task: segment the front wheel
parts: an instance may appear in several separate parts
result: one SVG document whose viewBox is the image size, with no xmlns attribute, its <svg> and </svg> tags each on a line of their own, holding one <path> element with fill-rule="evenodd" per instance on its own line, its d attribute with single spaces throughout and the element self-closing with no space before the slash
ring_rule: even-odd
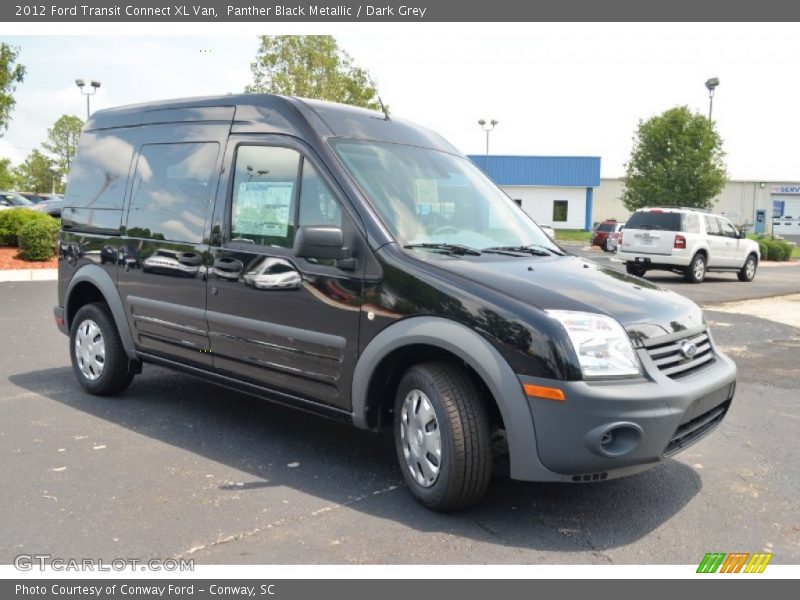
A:
<svg viewBox="0 0 800 600">
<path fill-rule="evenodd" d="M 706 260 L 703 254 L 698 253 L 694 256 L 684 272 L 685 278 L 689 283 L 700 283 L 704 280 L 706 273 Z"/>
<path fill-rule="evenodd" d="M 80 308 L 72 320 L 70 335 L 70 353 L 73 370 L 78 381 L 87 392 L 97 395 L 111 395 L 119 392 L 128 387 L 134 377 L 134 370 L 124 349 L 115 324 L 105 304 L 91 303 Z"/>
<path fill-rule="evenodd" d="M 487 411 L 476 385 L 460 367 L 447 363 L 433 362 L 413 366 L 403 377 L 398 387 L 395 404 L 394 423 L 395 446 L 404 478 L 412 494 L 424 505 L 435 510 L 445 511 L 463 508 L 479 501 L 488 487 L 492 469 L 491 428 Z"/>
<path fill-rule="evenodd" d="M 755 276 L 757 267 L 757 260 L 754 254 L 750 254 L 746 260 L 742 268 L 737 274 L 739 281 L 745 282 L 749 282 L 753 280 Z"/>
</svg>

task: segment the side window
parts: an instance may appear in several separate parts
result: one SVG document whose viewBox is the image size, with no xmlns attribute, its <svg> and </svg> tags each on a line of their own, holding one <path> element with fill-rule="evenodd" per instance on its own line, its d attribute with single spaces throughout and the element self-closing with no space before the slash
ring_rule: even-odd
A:
<svg viewBox="0 0 800 600">
<path fill-rule="evenodd" d="M 208 201 L 212 192 L 211 187 L 215 179 L 215 167 L 220 145 L 215 142 L 195 143 L 153 144 L 142 146 L 137 162 L 127 223 L 127 234 L 132 237 L 193 243 L 201 243 Z"/>
<path fill-rule="evenodd" d="M 122 209 L 129 171 L 134 153 L 134 145 L 137 132 L 136 128 L 124 128 L 102 131 L 89 131 L 82 133 L 75 158 L 71 165 L 65 197 L 65 206 L 76 207 Z"/>
<path fill-rule="evenodd" d="M 321 226 L 342 227 L 342 210 L 330 189 L 314 167 L 309 161 L 304 160 L 302 170 L 301 193 L 298 226 Z"/>
<path fill-rule="evenodd" d="M 737 236 L 737 232 L 734 226 L 726 219 L 717 218 L 723 235 L 727 237 L 736 238 Z"/>
<path fill-rule="evenodd" d="M 721 235 L 717 219 L 715 217 L 708 215 L 703 216 L 705 223 L 708 236 L 709 235 L 713 235 L 717 236 Z"/>
<path fill-rule="evenodd" d="M 699 218 L 697 214 L 693 213 L 685 213 L 684 218 L 684 232 L 689 233 L 700 233 L 700 227 Z"/>
<path fill-rule="evenodd" d="M 300 157 L 299 152 L 287 148 L 267 146 L 239 146 L 237 153 L 232 196 L 230 241 L 261 245 L 291 248 L 294 243 L 296 203 Z"/>
</svg>

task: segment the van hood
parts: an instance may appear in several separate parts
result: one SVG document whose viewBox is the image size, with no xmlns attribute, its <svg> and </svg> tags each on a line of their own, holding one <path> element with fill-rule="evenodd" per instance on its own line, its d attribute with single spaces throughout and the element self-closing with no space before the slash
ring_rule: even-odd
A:
<svg viewBox="0 0 800 600">
<path fill-rule="evenodd" d="M 631 276 L 575 256 L 529 257 L 503 257 L 492 255 L 477 257 L 454 257 L 431 253 L 428 258 L 430 263 L 486 287 L 492 288 L 517 300 L 544 310 L 553 309 L 601 313 L 613 317 L 624 326 L 635 345 L 640 346 L 646 340 L 701 327 L 704 323 L 701 309 L 692 301 L 676 293 L 657 286 L 643 279 Z"/>
</svg>

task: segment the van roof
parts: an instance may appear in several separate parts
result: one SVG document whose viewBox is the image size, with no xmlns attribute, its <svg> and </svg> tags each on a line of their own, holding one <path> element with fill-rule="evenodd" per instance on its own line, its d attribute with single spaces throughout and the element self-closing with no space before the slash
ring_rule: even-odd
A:
<svg viewBox="0 0 800 600">
<path fill-rule="evenodd" d="M 165 123 L 231 121 L 231 133 L 273 133 L 293 135 L 304 139 L 338 137 L 389 142 L 430 148 L 460 155 L 462 154 L 438 134 L 426 128 L 392 116 L 388 121 L 383 113 L 358 107 L 317 100 L 264 94 L 234 94 L 228 95 L 167 100 L 118 107 L 97 111 L 91 115 L 85 129 L 90 130 L 130 127 L 147 124 Z"/>
</svg>

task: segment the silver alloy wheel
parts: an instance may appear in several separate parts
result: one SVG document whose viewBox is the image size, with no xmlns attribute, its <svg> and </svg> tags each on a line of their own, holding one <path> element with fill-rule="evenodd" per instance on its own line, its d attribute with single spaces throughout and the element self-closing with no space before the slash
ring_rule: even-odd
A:
<svg viewBox="0 0 800 600">
<path fill-rule="evenodd" d="M 693 267 L 694 276 L 696 280 L 702 280 L 704 276 L 705 268 L 705 263 L 702 258 L 698 258 L 694 263 L 694 269 Z"/>
<path fill-rule="evenodd" d="M 402 405 L 400 426 L 401 444 L 409 471 L 417 483 L 424 487 L 430 487 L 436 483 L 440 471 L 442 450 L 440 430 L 434 409 L 427 395 L 419 389 L 412 389 L 407 395 Z"/>
<path fill-rule="evenodd" d="M 102 375 L 105 362 L 105 343 L 99 326 L 92 319 L 86 319 L 80 323 L 75 336 L 75 357 L 79 370 L 87 380 L 94 381 Z"/>
<path fill-rule="evenodd" d="M 756 266 L 755 259 L 751 257 L 747 260 L 745 267 L 745 271 L 747 279 L 751 279 L 755 276 Z"/>
</svg>

